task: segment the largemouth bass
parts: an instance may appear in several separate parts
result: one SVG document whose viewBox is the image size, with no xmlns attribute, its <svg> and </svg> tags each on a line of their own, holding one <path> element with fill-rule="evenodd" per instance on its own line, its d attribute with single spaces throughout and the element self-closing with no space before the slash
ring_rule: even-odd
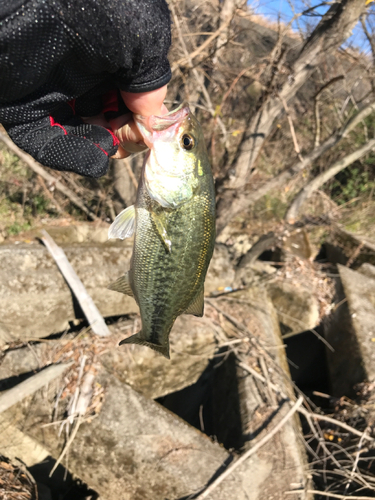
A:
<svg viewBox="0 0 375 500">
<path fill-rule="evenodd" d="M 135 121 L 150 150 L 146 156 L 139 184 L 135 205 L 127 208 L 117 216 L 109 230 L 109 238 L 124 238 L 135 234 L 130 270 L 108 288 L 133 296 L 139 306 L 142 323 L 141 331 L 123 340 L 120 344 L 131 343 L 145 345 L 169 358 L 169 334 L 178 315 L 185 313 L 203 317 L 204 303 L 204 281 L 214 247 L 215 233 L 215 199 L 213 178 L 201 127 L 187 105 L 182 105 L 167 115 L 147 117 L 135 116 Z"/>
</svg>

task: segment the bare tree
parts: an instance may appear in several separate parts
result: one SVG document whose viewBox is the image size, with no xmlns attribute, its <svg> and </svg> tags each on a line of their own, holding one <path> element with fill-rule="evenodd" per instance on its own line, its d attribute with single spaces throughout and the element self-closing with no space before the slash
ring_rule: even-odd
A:
<svg viewBox="0 0 375 500">
<path fill-rule="evenodd" d="M 323 56 L 339 48 L 349 35 L 365 8 L 364 2 L 360 0 L 341 0 L 332 5 L 302 47 L 298 54 L 291 63 L 288 78 L 282 83 L 277 92 L 271 92 L 268 88 L 263 93 L 261 105 L 255 114 L 248 119 L 247 127 L 233 165 L 235 172 L 234 181 L 227 181 L 218 205 L 218 228 L 219 232 L 238 214 L 249 207 L 248 194 L 245 188 L 249 176 L 260 151 L 271 131 L 275 120 L 283 112 L 283 101 L 288 103 L 319 65 Z"/>
</svg>

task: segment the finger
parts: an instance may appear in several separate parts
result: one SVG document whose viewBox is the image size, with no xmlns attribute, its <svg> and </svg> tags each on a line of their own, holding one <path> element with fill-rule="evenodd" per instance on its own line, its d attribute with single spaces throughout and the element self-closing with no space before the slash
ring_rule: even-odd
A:
<svg viewBox="0 0 375 500">
<path fill-rule="evenodd" d="M 143 138 L 133 120 L 129 115 L 124 115 L 122 116 L 111 120 L 111 127 L 115 135 L 118 139 L 123 149 L 131 153 L 141 152 L 148 148 L 144 145 Z"/>
<path fill-rule="evenodd" d="M 112 154 L 111 158 L 116 159 L 121 159 L 126 158 L 131 155 L 131 152 L 129 152 L 122 148 L 120 144 L 117 151 L 113 156 Z"/>
<path fill-rule="evenodd" d="M 158 89 L 148 92 L 138 93 L 133 93 L 121 91 L 121 95 L 127 107 L 134 113 L 146 116 L 165 114 L 169 111 L 163 104 L 167 91 L 167 85 L 166 85 Z"/>
</svg>

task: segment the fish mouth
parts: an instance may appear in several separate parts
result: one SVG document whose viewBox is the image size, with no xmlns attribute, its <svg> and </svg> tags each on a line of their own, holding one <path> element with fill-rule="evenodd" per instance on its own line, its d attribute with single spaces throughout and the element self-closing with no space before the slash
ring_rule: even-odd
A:
<svg viewBox="0 0 375 500">
<path fill-rule="evenodd" d="M 134 118 L 138 126 L 145 129 L 149 132 L 159 132 L 167 129 L 172 126 L 180 123 L 189 115 L 190 111 L 189 105 L 187 103 L 183 103 L 175 109 L 164 115 L 158 116 L 159 115 L 154 115 L 147 117 L 140 115 L 135 115 Z"/>
</svg>

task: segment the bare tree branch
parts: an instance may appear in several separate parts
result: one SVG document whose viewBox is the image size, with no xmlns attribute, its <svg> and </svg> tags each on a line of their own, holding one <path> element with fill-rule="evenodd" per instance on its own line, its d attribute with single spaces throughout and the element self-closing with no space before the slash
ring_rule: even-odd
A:
<svg viewBox="0 0 375 500">
<path fill-rule="evenodd" d="M 319 188 L 338 173 L 353 163 L 375 148 L 375 139 L 372 139 L 363 146 L 337 162 L 324 172 L 316 177 L 308 184 L 303 188 L 294 200 L 287 212 L 285 219 L 288 223 L 294 223 L 298 215 L 300 209 L 304 202 Z"/>
<path fill-rule="evenodd" d="M 8 390 L 4 392 L 0 395 L 0 413 L 6 410 L 15 404 L 21 401 L 26 397 L 32 394 L 61 375 L 62 375 L 65 370 L 73 364 L 71 361 L 70 363 L 60 364 L 53 364 Z"/>
<path fill-rule="evenodd" d="M 46 172 L 42 166 L 38 163 L 29 155 L 24 152 L 19 148 L 4 134 L 0 131 L 0 140 L 5 143 L 5 145 L 23 161 L 35 172 L 48 182 L 55 186 L 55 188 L 65 196 L 75 205 L 83 211 L 91 220 L 100 220 L 93 212 L 86 207 L 75 193 L 65 186 L 53 176 Z"/>
<path fill-rule="evenodd" d="M 320 97 L 325 90 L 334 83 L 335 83 L 340 80 L 344 79 L 344 78 L 343 74 L 332 79 L 320 88 L 318 92 L 316 94 L 314 100 L 314 104 L 315 126 L 315 132 L 314 147 L 316 148 L 319 146 L 320 142 L 320 122 L 319 109 Z"/>
<path fill-rule="evenodd" d="M 297 139 L 293 122 L 292 118 L 290 114 L 289 109 L 286 102 L 282 97 L 281 100 L 283 104 L 284 109 L 286 113 L 289 124 L 293 142 L 295 151 L 300 161 L 303 161 L 303 156 L 302 158 L 301 152 Z"/>
<path fill-rule="evenodd" d="M 183 36 L 179 20 L 174 7 L 172 1 L 169 5 L 177 31 L 179 39 L 189 65 L 194 76 L 200 88 L 205 99 L 207 108 L 213 117 L 215 116 L 215 110 L 208 92 L 204 84 L 203 78 L 201 78 L 196 68 L 193 67 L 193 64 L 185 42 Z M 223 134 L 224 138 L 228 135 L 224 124 L 220 118 L 217 120 Z"/>
<path fill-rule="evenodd" d="M 68 260 L 65 253 L 62 248 L 58 246 L 49 234 L 44 230 L 42 230 L 43 237 L 41 238 L 44 244 L 54 259 L 65 279 L 78 301 L 80 306 L 94 333 L 102 337 L 110 336 L 110 332 L 100 312 L 87 292 L 85 287 Z"/>
<path fill-rule="evenodd" d="M 239 213 L 247 209 L 272 190 L 280 187 L 288 182 L 292 177 L 305 169 L 321 156 L 337 144 L 344 138 L 365 118 L 375 110 L 375 101 L 365 107 L 355 115 L 339 130 L 333 134 L 322 144 L 317 148 L 313 149 L 309 154 L 305 155 L 303 161 L 298 162 L 288 169 L 283 171 L 279 174 L 261 186 L 254 192 L 239 196 L 232 205 L 228 206 L 226 217 L 218 220 L 218 233 L 226 226 L 222 225 L 224 220 L 230 220 Z"/>
<path fill-rule="evenodd" d="M 204 51 L 221 33 L 224 30 L 229 26 L 231 19 L 225 23 L 218 28 L 214 33 L 205 40 L 203 44 L 199 46 L 196 50 L 189 54 L 189 57 L 183 57 L 173 64 L 171 69 L 172 73 L 181 66 L 185 64 L 190 63 L 194 60 L 194 58 Z"/>
</svg>

